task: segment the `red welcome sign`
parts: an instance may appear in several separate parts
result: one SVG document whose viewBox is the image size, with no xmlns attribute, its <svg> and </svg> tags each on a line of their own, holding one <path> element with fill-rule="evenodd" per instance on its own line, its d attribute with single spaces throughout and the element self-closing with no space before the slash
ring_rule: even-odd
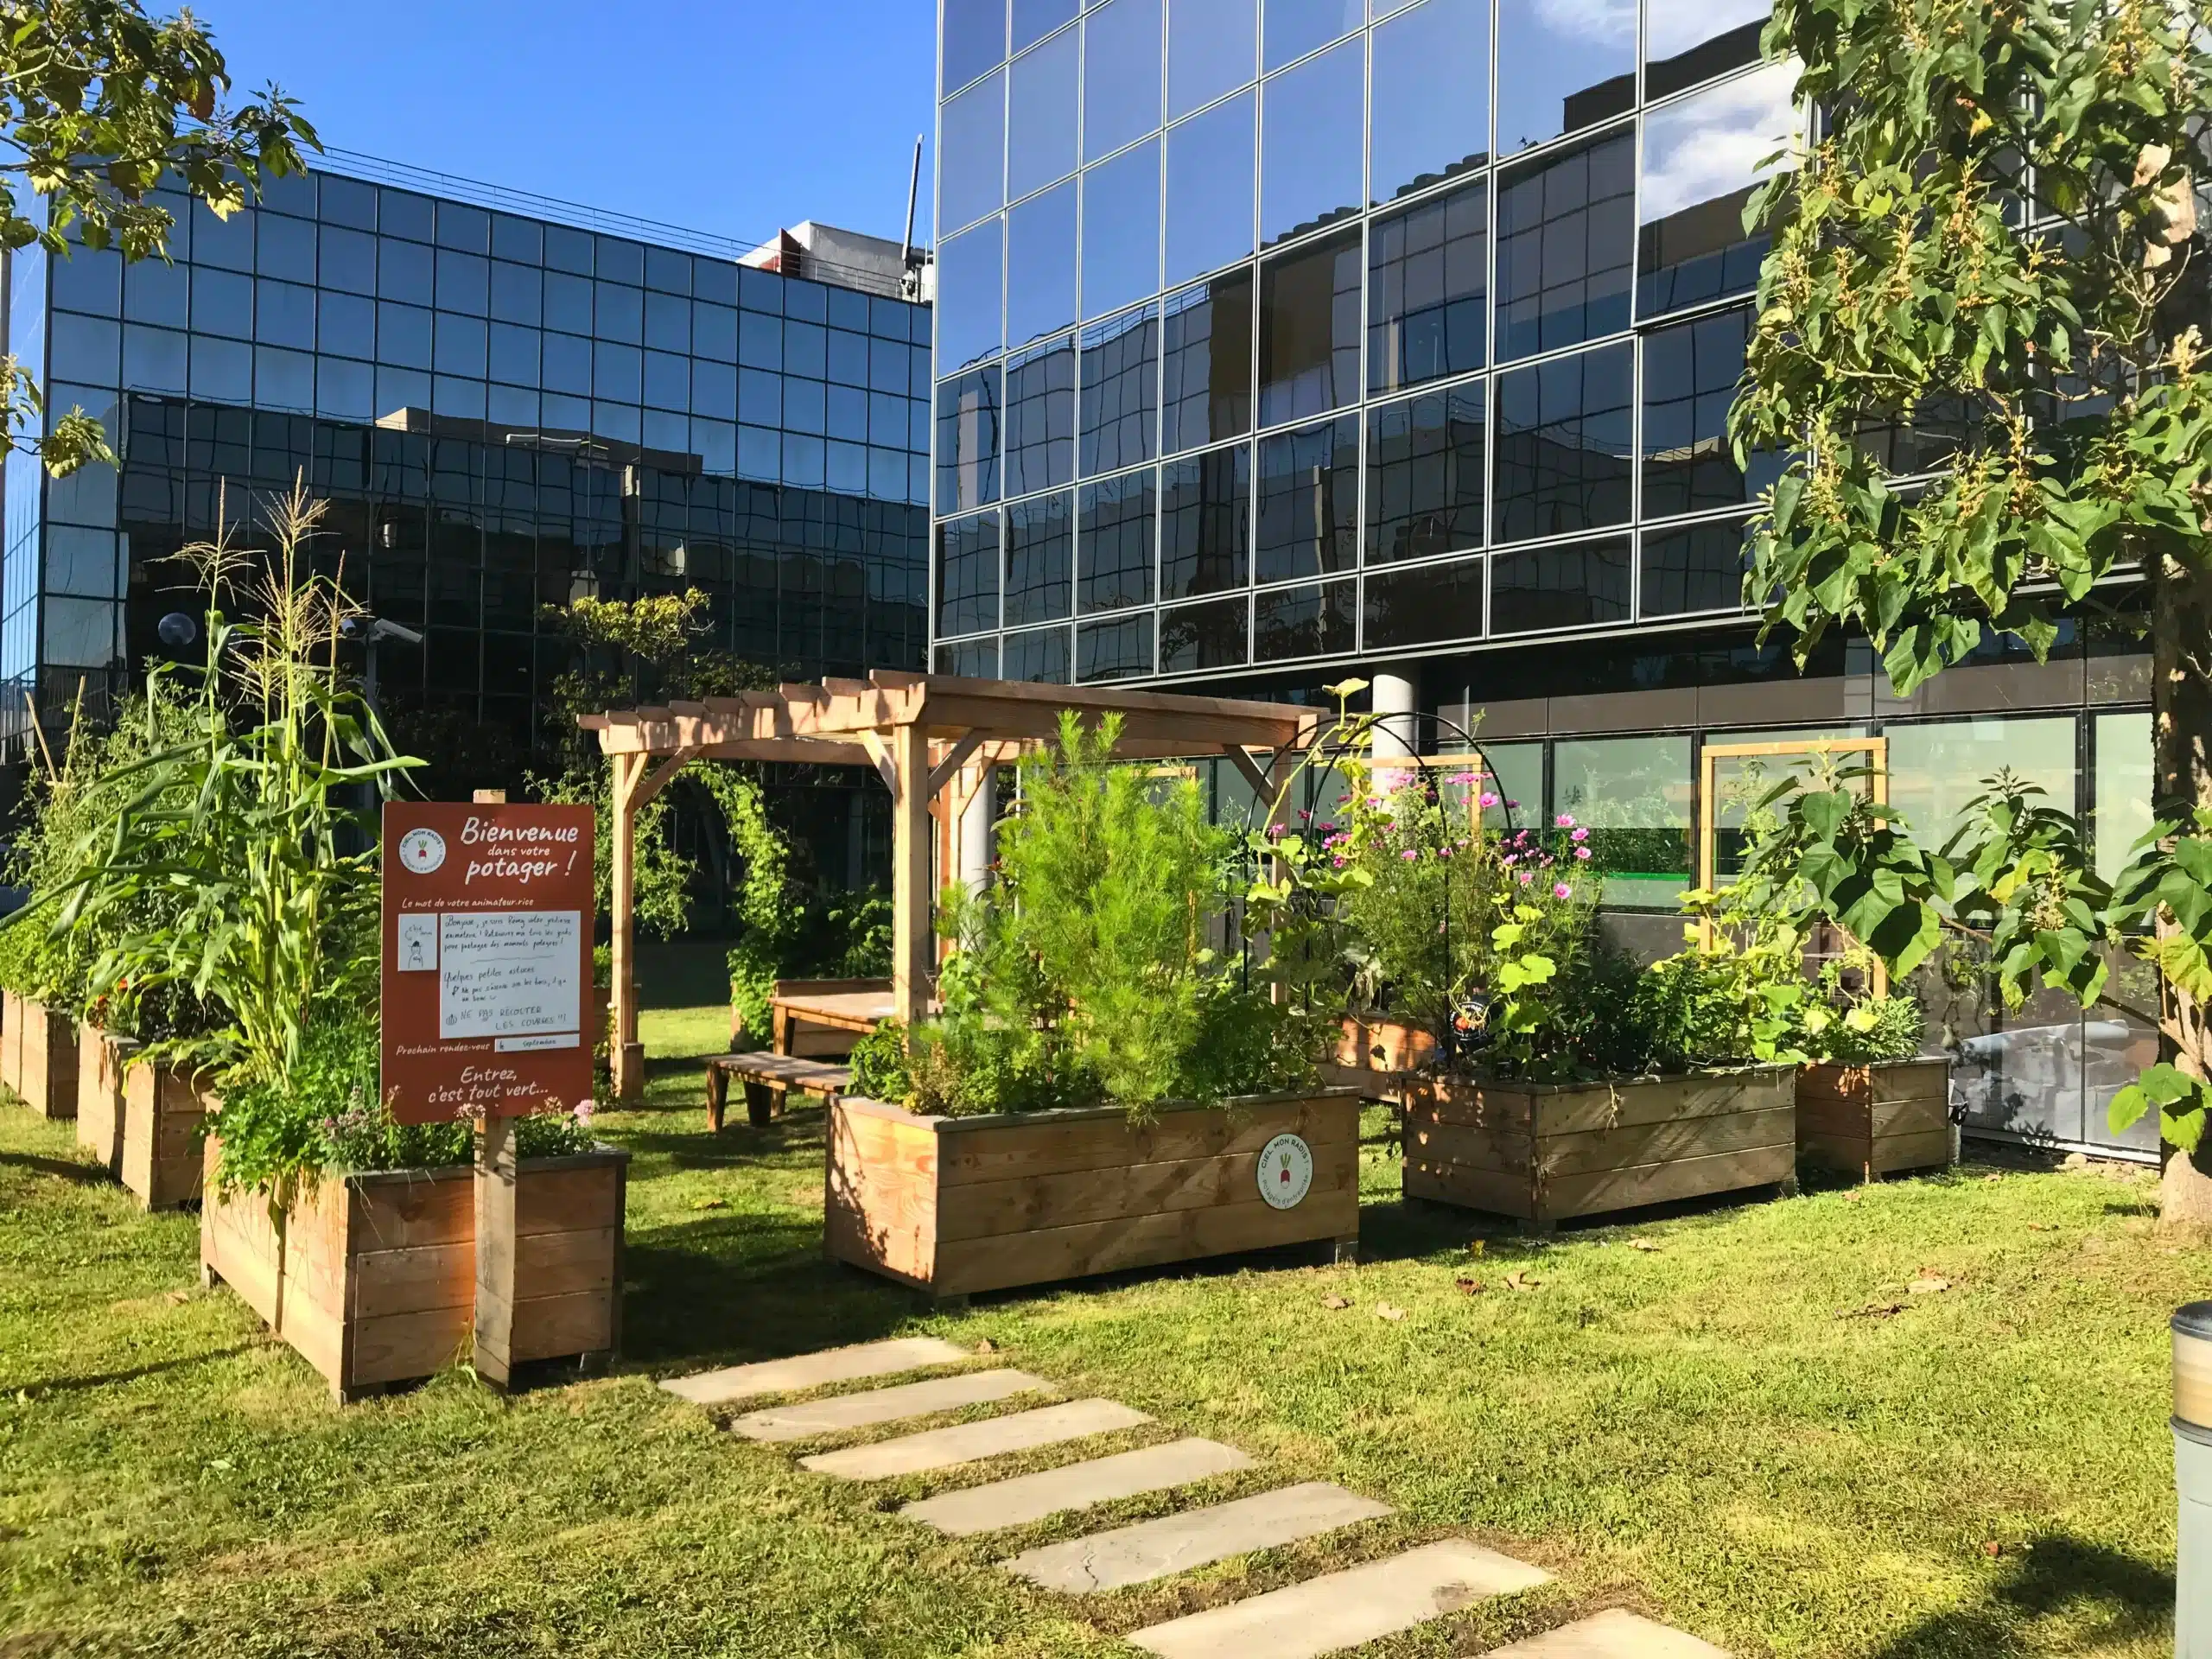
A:
<svg viewBox="0 0 2212 1659">
<path fill-rule="evenodd" d="M 396 1122 L 412 1123 L 525 1115 L 573 1108 L 593 1090 L 592 936 L 594 911 L 593 811 L 588 807 L 516 804 L 387 803 L 383 812 L 381 1090 Z"/>
</svg>

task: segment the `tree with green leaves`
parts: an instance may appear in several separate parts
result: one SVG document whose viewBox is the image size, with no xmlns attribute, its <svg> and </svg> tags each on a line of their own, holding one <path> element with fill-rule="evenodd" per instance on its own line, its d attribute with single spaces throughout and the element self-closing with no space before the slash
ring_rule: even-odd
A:
<svg viewBox="0 0 2212 1659">
<path fill-rule="evenodd" d="M 2209 1103 L 2206 1008 L 2212 989 L 2212 260 L 2196 211 L 2212 79 L 2204 0 L 1778 0 L 1764 41 L 1769 58 L 1801 63 L 1800 99 L 1821 115 L 1816 137 L 1755 193 L 1745 221 L 1770 233 L 1745 386 L 1730 416 L 1738 460 L 1758 448 L 1793 455 L 1757 528 L 1745 592 L 1805 658 L 1832 629 L 1868 636 L 1901 695 L 1959 660 L 1994 631 L 2047 653 L 2067 616 L 2095 615 L 2136 579 L 2146 585 L 2154 680 L 2158 832 L 2111 886 L 2086 869 L 2079 837 L 2002 788 L 1980 804 L 1972 835 L 1938 855 L 1836 798 L 1796 823 L 1828 907 L 1902 971 L 1921 961 L 1948 926 L 1978 931 L 2008 999 L 2043 982 L 2092 1001 L 2107 995 L 2108 952 L 2131 948 L 2159 968 L 2163 1060 L 2117 1103 L 2117 1116 L 2158 1107 L 2165 1139 L 2188 1155 L 2168 1158 L 2169 1217 L 2212 1222 L 2212 1182 L 2196 1163 Z"/>
<path fill-rule="evenodd" d="M 94 251 L 114 248 L 125 261 L 166 257 L 173 216 L 153 194 L 164 182 L 182 188 L 226 219 L 258 194 L 263 181 L 305 172 L 301 146 L 321 149 L 314 129 L 275 85 L 233 105 L 228 67 L 205 26 L 188 10 L 164 20 L 149 16 L 138 0 L 0 0 L 0 245 L 11 252 L 38 245 L 54 257 L 68 257 L 73 239 Z M 47 421 L 42 391 L 12 354 L 0 359 L 0 394 L 6 401 L 10 442 L 41 456 L 49 471 L 60 477 L 94 460 L 114 461 L 100 425 L 78 407 Z"/>
</svg>

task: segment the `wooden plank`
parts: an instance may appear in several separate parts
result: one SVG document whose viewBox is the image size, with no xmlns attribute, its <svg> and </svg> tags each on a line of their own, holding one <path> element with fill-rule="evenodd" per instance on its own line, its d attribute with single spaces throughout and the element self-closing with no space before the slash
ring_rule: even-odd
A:
<svg viewBox="0 0 2212 1659">
<path fill-rule="evenodd" d="M 1872 1142 L 1869 1161 L 1873 1173 L 1879 1174 L 1905 1170 L 1948 1166 L 1953 1160 L 1953 1135 L 1948 1122 L 1941 1128 L 1876 1138 Z"/>
<path fill-rule="evenodd" d="M 518 1236 L 614 1228 L 621 1226 L 620 1204 L 622 1189 L 616 1164 L 612 1160 L 602 1166 L 562 1169 L 526 1169 L 518 1185 L 514 1228 Z"/>
<path fill-rule="evenodd" d="M 1536 1143 L 1533 1136 L 1510 1129 L 1484 1128 L 1460 1123 L 1439 1122 L 1408 1113 L 1404 1125 L 1402 1141 L 1407 1154 L 1429 1161 L 1440 1161 L 1524 1174 L 1533 1166 Z"/>
<path fill-rule="evenodd" d="M 893 810 L 893 1016 L 911 1028 L 925 1018 L 934 965 L 934 911 L 936 893 L 932 880 L 928 794 L 925 786 L 929 759 L 927 734 L 917 726 L 898 728 L 890 744 L 899 780 Z"/>
<path fill-rule="evenodd" d="M 1558 1178 L 1795 1143 L 1796 1118 L 1793 1108 L 1785 1106 L 1764 1110 L 1700 1116 L 1541 1139 L 1535 1142 L 1535 1154 L 1547 1177 Z"/>
<path fill-rule="evenodd" d="M 429 1173 L 407 1173 L 411 1179 L 370 1181 L 356 1176 L 349 1183 L 359 1197 L 354 1216 L 354 1249 L 360 1253 L 472 1243 L 475 1235 L 474 1197 L 472 1173 L 466 1166 Z"/>
<path fill-rule="evenodd" d="M 1796 1149 L 1802 1162 L 1862 1179 L 1871 1172 L 1872 1144 L 1869 1136 L 1826 1129 L 1808 1130 L 1800 1126 Z"/>
<path fill-rule="evenodd" d="M 473 1308 L 474 1294 L 474 1246 L 471 1242 L 363 1253 L 353 1257 L 348 1275 L 348 1310 L 354 1318 L 372 1318 L 442 1308 Z"/>
<path fill-rule="evenodd" d="M 1420 1158 L 1409 1154 L 1402 1163 L 1402 1189 L 1406 1198 L 1526 1219 L 1534 1218 L 1537 1210 L 1529 1176 Z"/>
<path fill-rule="evenodd" d="M 852 1111 L 840 1100 L 830 1106 L 829 1154 L 825 1161 L 825 1252 L 830 1258 L 878 1270 L 909 1283 L 926 1285 L 934 1269 L 938 1149 L 937 1137 L 927 1123 L 905 1116 L 889 1119 Z"/>
<path fill-rule="evenodd" d="M 513 1361 L 518 1363 L 610 1351 L 614 1345 L 614 1325 L 609 1291 L 602 1290 L 556 1296 L 527 1298 L 518 1304 L 514 1312 Z"/>
<path fill-rule="evenodd" d="M 1046 1121 L 970 1131 L 954 1120 L 941 1135 L 942 1179 L 946 1187 L 1001 1179 L 1037 1177 L 1137 1163 L 1158 1163 L 1257 1151 L 1277 1134 L 1297 1133 L 1315 1148 L 1357 1141 L 1358 1103 L 1347 1096 L 1278 1103 L 1242 1113 L 1188 1109 L 1168 1110 L 1146 1124 L 1133 1123 L 1116 1110 L 1088 1119 Z"/>
<path fill-rule="evenodd" d="M 606 1228 L 528 1235 L 518 1239 L 517 1278 L 523 1303 L 587 1292 L 605 1292 L 614 1284 L 616 1229 Z"/>
<path fill-rule="evenodd" d="M 358 1319 L 353 1327 L 351 1363 L 346 1382 L 350 1387 L 401 1382 L 431 1376 L 454 1363 L 471 1339 L 473 1314 L 469 1304 Z"/>
<path fill-rule="evenodd" d="M 514 1366 L 521 1360 L 515 1326 L 518 1286 L 518 1241 L 522 1198 L 512 1120 L 487 1117 L 476 1135 L 474 1175 L 474 1365 L 478 1376 L 501 1390 L 512 1385 Z"/>
<path fill-rule="evenodd" d="M 1795 1097 L 1795 1068 L 1775 1068 L 1762 1071 L 1627 1082 L 1610 1089 L 1603 1084 L 1534 1094 L 1535 1131 L 1541 1137 L 1653 1122 L 1675 1117 L 1718 1115 L 1792 1104 Z"/>
<path fill-rule="evenodd" d="M 941 1193 L 938 1236 L 941 1242 L 994 1236 L 1055 1226 L 1249 1202 L 1257 1198 L 1258 1151 L 1225 1155 L 1130 1165 L 957 1186 Z M 1357 1191 L 1358 1147 L 1347 1142 L 1315 1149 L 1312 1196 Z"/>
<path fill-rule="evenodd" d="M 1545 1218 L 1581 1216 L 1784 1182 L 1796 1173 L 1795 1139 L 1789 1143 L 1563 1178 L 1548 1182 L 1541 1191 L 1538 1214 Z"/>
</svg>

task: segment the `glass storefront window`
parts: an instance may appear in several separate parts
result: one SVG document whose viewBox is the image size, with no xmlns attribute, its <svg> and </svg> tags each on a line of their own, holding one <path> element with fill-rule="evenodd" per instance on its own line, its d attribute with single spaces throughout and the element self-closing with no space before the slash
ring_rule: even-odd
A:
<svg viewBox="0 0 2212 1659">
<path fill-rule="evenodd" d="M 1485 387 L 1478 383 L 1373 408 L 1368 413 L 1365 558 L 1370 564 L 1427 557 L 1483 546 L 1485 526 Z"/>
<path fill-rule="evenodd" d="M 1075 423 L 1075 346 L 1070 336 L 1008 358 L 1005 374 L 1006 410 L 1005 492 L 1008 499 L 1067 483 L 1073 478 Z"/>
<path fill-rule="evenodd" d="M 1627 620 L 1630 613 L 1630 556 L 1629 539 L 1624 536 L 1560 546 L 1549 546 L 1496 556 L 1493 560 L 1491 633 L 1504 634 L 1617 623 Z"/>
<path fill-rule="evenodd" d="M 2131 861 L 2136 842 L 2152 828 L 2154 782 L 2152 716 L 2147 712 L 2122 712 L 2093 716 L 2094 785 L 2091 823 L 2096 873 L 2107 882 L 2114 880 Z"/>
<path fill-rule="evenodd" d="M 1498 0 L 1497 149 L 1503 156 L 1589 127 L 1634 107 L 1637 28 L 1635 0 L 1597 0 L 1568 8 L 1548 0 Z"/>
<path fill-rule="evenodd" d="M 1499 360 L 1556 349 L 1625 329 L 1630 324 L 1630 274 L 1634 254 L 1634 133 L 1624 130 L 1503 174 L 1500 182 L 1497 289 Z"/>
<path fill-rule="evenodd" d="M 1398 214 L 1375 219 L 1370 227 L 1369 318 L 1369 391 L 1381 393 L 1484 367 L 1485 362 L 1488 264 L 1487 187 L 1477 184 L 1421 203 Z"/>
<path fill-rule="evenodd" d="M 1172 673 L 1241 666 L 1249 660 L 1249 599 L 1241 595 L 1162 610 L 1160 628 L 1160 672 Z"/>
<path fill-rule="evenodd" d="M 941 36 L 943 83 L 940 92 L 951 92 L 1001 61 L 1006 55 L 1007 16 L 1005 0 L 944 0 Z"/>
<path fill-rule="evenodd" d="M 1759 36 L 1770 12 L 1767 0 L 1645 0 L 1645 99 L 1656 99 L 1759 60 Z"/>
<path fill-rule="evenodd" d="M 1253 197 L 1255 156 L 1255 94 L 1248 91 L 1169 130 L 1166 135 L 1166 281 L 1172 286 L 1245 259 L 1254 250 Z"/>
<path fill-rule="evenodd" d="M 1369 576 L 1365 584 L 1364 647 L 1370 651 L 1478 638 L 1484 629 L 1484 561 L 1476 557 Z"/>
<path fill-rule="evenodd" d="M 1169 118 L 1174 120 L 1255 79 L 1257 0 L 1171 0 L 1169 20 L 1167 69 Z"/>
<path fill-rule="evenodd" d="M 1070 671 L 1070 629 L 1061 626 L 1007 634 L 1004 640 L 1004 662 L 1001 671 L 1008 681 L 1066 684 Z"/>
<path fill-rule="evenodd" d="M 1010 506 L 1007 510 L 1004 625 L 1012 627 L 1067 619 L 1071 613 L 1073 562 L 1073 503 L 1070 493 L 1064 491 Z"/>
<path fill-rule="evenodd" d="M 999 499 L 1000 369 L 991 365 L 941 383 L 937 391 L 937 503 L 939 512 L 963 512 Z"/>
<path fill-rule="evenodd" d="M 1004 201 L 1005 99 L 1002 77 L 996 73 L 944 105 L 940 118 L 940 162 L 938 209 L 941 223 L 955 232 L 1001 207 Z"/>
<path fill-rule="evenodd" d="M 1359 451 L 1358 420 L 1347 416 L 1301 429 L 1271 435 L 1259 442 L 1255 569 L 1256 580 L 1262 583 L 1321 575 L 1352 569 L 1357 561 Z"/>
<path fill-rule="evenodd" d="M 1781 459 L 1765 451 L 1752 454 L 1749 473 L 1738 467 L 1726 433 L 1726 416 L 1742 374 L 1752 319 L 1749 310 L 1735 310 L 1649 332 L 1643 337 L 1643 512 L 1648 518 L 1745 505 L 1755 500 L 1782 473 Z"/>
<path fill-rule="evenodd" d="M 1267 81 L 1262 87 L 1260 241 L 1263 249 L 1357 211 L 1364 200 L 1363 156 L 1365 99 L 1365 41 L 1361 38 L 1351 40 Z"/>
<path fill-rule="evenodd" d="M 1153 600 L 1157 502 L 1154 474 L 1150 468 L 1083 486 L 1079 493 L 1078 609 L 1084 613 L 1150 603 Z"/>
<path fill-rule="evenodd" d="M 1793 103 L 1796 67 L 1778 63 L 1704 90 L 1647 114 L 1637 194 L 1637 290 L 1638 313 L 1646 316 L 1754 289 L 1769 238 L 1745 235 L 1741 213 L 1766 157 L 1785 149 L 1799 123 Z"/>
<path fill-rule="evenodd" d="M 1014 347 L 1072 326 L 1077 316 L 1077 183 L 1070 181 L 1010 210 L 1007 217 L 1007 337 Z"/>
<path fill-rule="evenodd" d="M 1078 34 L 1071 30 L 1011 65 L 1007 127 L 1007 194 L 1014 201 L 1075 171 L 1077 156 L 1077 96 Z"/>
<path fill-rule="evenodd" d="M 1968 803 L 1986 791 L 1990 779 L 2004 770 L 2044 791 L 2040 802 L 2072 815 L 2076 811 L 2076 720 L 2067 715 L 2020 718 L 1986 718 L 1923 725 L 1887 724 L 1890 796 L 1921 845 L 1939 849 L 1961 823 Z"/>
<path fill-rule="evenodd" d="M 1684 735 L 1560 741 L 1553 747 L 1554 809 L 1592 830 L 1592 861 L 1603 873 L 1602 903 L 1615 907 L 1671 911 L 1689 884 L 1693 801 L 1691 738 Z M 1524 810 L 1522 823 L 1539 821 Z"/>
<path fill-rule="evenodd" d="M 995 510 L 969 518 L 947 521 L 938 526 L 937 539 L 937 632 L 942 635 L 956 635 L 991 630 L 999 625 L 999 587 L 1001 559 L 1001 515 Z"/>
<path fill-rule="evenodd" d="M 1161 126 L 1162 0 L 1109 0 L 1089 14 L 1084 23 L 1084 158 L 1088 162 L 1109 155 Z"/>
<path fill-rule="evenodd" d="M 962 368 L 981 358 L 998 353 L 1003 340 L 1001 304 L 1003 274 L 1001 221 L 994 219 L 943 243 L 938 252 L 938 297 L 937 302 L 938 366 L 941 374 Z"/>
<path fill-rule="evenodd" d="M 1377 204 L 1483 164 L 1489 160 L 1489 7 L 1485 0 L 1425 0 L 1422 3 L 1375 29 L 1373 44 L 1370 200 Z"/>
<path fill-rule="evenodd" d="M 1506 541 L 1566 533 L 1628 522 L 1632 493 L 1632 346 L 1624 343 L 1498 375 L 1493 539 Z"/>
<path fill-rule="evenodd" d="M 1107 315 L 1153 296 L 1159 289 L 1160 204 L 1160 148 L 1153 139 L 1083 175 L 1083 251 L 1082 314 L 1086 319 Z"/>
<path fill-rule="evenodd" d="M 1251 424 L 1254 305 L 1254 277 L 1248 268 L 1169 297 L 1163 308 L 1164 371 L 1162 453 L 1169 454 L 1249 432 Z"/>
<path fill-rule="evenodd" d="M 1012 49 L 1018 54 L 1077 16 L 1080 0 L 1014 0 L 1012 13 L 1013 31 Z"/>
<path fill-rule="evenodd" d="M 1254 659 L 1261 663 L 1344 653 L 1354 648 L 1356 639 L 1356 582 L 1343 581 L 1322 584 L 1264 590 L 1254 596 Z"/>
<path fill-rule="evenodd" d="M 1148 307 L 1089 327 L 1083 333 L 1078 467 L 1084 476 L 1114 471 L 1154 457 L 1158 404 L 1160 323 L 1157 308 Z"/>
<path fill-rule="evenodd" d="M 1163 599 L 1179 599 L 1242 588 L 1247 585 L 1252 522 L 1251 449 L 1243 443 L 1168 462 L 1160 468 L 1160 583 Z"/>
<path fill-rule="evenodd" d="M 1643 537 L 1641 568 L 1641 614 L 1652 617 L 1741 609 L 1743 602 L 1743 581 L 1747 555 L 1745 521 L 1733 519 L 1703 524 Z"/>
<path fill-rule="evenodd" d="M 1077 628 L 1077 679 L 1085 683 L 1145 677 L 1154 673 L 1154 614 L 1147 611 L 1127 618 L 1083 625 Z"/>
<path fill-rule="evenodd" d="M 1259 329 L 1259 419 L 1265 427 L 1326 412 L 1357 400 L 1359 388 L 1361 238 L 1356 228 L 1279 256 L 1262 267 Z"/>
<path fill-rule="evenodd" d="M 1364 0 L 1264 0 L 1263 47 L 1265 71 L 1271 73 L 1358 29 L 1364 21 Z"/>
</svg>

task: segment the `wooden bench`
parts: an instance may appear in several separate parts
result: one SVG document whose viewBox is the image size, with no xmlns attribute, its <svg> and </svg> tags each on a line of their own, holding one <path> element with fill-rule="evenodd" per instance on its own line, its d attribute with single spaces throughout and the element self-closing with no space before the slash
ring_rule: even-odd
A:
<svg viewBox="0 0 2212 1659">
<path fill-rule="evenodd" d="M 791 1090 L 821 1096 L 826 1103 L 847 1089 L 851 1077 L 850 1067 L 768 1052 L 750 1052 L 711 1057 L 707 1077 L 709 1128 L 717 1133 L 722 1128 L 728 1081 L 734 1077 L 744 1084 L 749 1122 L 759 1127 L 784 1112 L 786 1095 Z"/>
</svg>

